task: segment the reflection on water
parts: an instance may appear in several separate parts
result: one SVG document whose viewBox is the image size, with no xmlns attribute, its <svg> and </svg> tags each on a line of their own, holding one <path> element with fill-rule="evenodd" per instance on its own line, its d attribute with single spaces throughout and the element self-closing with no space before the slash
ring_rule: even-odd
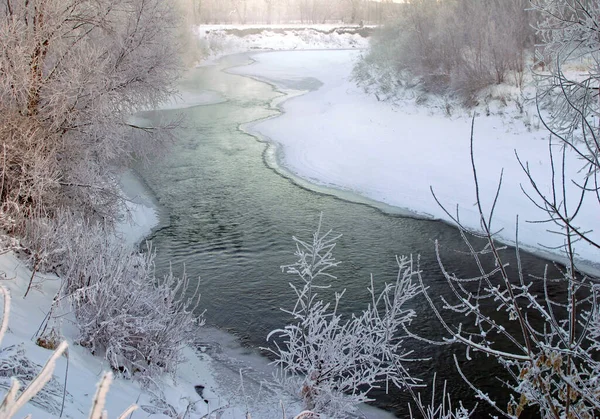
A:
<svg viewBox="0 0 600 419">
<path fill-rule="evenodd" d="M 221 72 L 222 67 L 247 63 L 247 57 L 240 55 L 225 58 L 218 66 L 197 68 L 183 83 L 181 88 L 193 94 L 206 90 L 215 91 L 228 101 L 219 104 L 164 111 L 168 117 L 181 112 L 186 118 L 186 127 L 179 132 L 177 141 L 168 154 L 140 172 L 165 210 L 163 225 L 153 236 L 158 270 L 167 270 L 170 262 L 176 272 L 185 269 L 188 275 L 199 278 L 202 284 L 202 304 L 209 324 L 234 334 L 246 345 L 257 348 L 266 344 L 265 338 L 270 330 L 284 326 L 290 319 L 279 308 L 293 306 L 293 294 L 288 284 L 293 279 L 282 273 L 280 266 L 295 262 L 292 235 L 308 238 L 314 230 L 320 213 L 324 213 L 324 226 L 344 235 L 339 241 L 335 254 L 342 263 L 336 271 L 338 278 L 333 285 L 334 290 L 346 289 L 342 310 L 359 310 L 368 303 L 367 287 L 372 273 L 377 287 L 396 278 L 396 255 L 419 255 L 424 278 L 433 296 L 449 293 L 434 254 L 434 241 L 439 240 L 442 245 L 442 256 L 449 271 L 464 276 L 476 276 L 478 272 L 468 256 L 455 250 L 465 250 L 457 230 L 443 223 L 388 215 L 370 206 L 353 203 L 302 188 L 268 168 L 262 160 L 266 145 L 237 129 L 240 124 L 277 114 L 269 105 L 279 94 L 268 85 L 252 79 Z M 409 370 L 430 382 L 433 371 L 438 371 L 438 378 L 451 380 L 451 392 L 464 399 L 467 406 L 472 406 L 470 392 L 455 373 L 452 359 L 453 347 L 426 347 L 422 342 L 406 342 L 418 357 L 430 357 L 432 361 L 416 363 Z M 422 298 L 411 303 L 420 315 L 411 327 L 417 334 L 439 338 L 444 332 Z M 496 367 L 488 360 L 468 365 L 475 382 L 484 382 L 484 390 L 498 392 L 499 383 L 490 381 L 489 377 L 496 373 Z M 406 414 L 409 395 L 396 391 L 389 395 L 379 394 L 377 404 L 394 411 L 401 417 Z M 531 272 L 542 273 L 545 261 L 523 254 L 523 263 Z M 165 115 L 159 112 L 147 112 L 142 117 L 154 119 Z"/>
</svg>

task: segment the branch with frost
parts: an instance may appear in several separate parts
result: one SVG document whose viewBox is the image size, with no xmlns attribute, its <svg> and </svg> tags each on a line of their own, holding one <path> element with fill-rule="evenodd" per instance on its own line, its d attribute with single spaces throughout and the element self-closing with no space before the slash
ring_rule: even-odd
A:
<svg viewBox="0 0 600 419">
<path fill-rule="evenodd" d="M 597 280 L 578 272 L 573 244 L 576 236 L 567 223 L 563 224 L 565 243 L 563 250 L 568 262 L 557 279 L 549 277 L 547 268 L 540 276 L 528 275 L 521 263 L 519 244 L 518 217 L 516 228 L 516 275 L 509 274 L 509 264 L 492 228 L 493 216 L 502 183 L 502 177 L 488 213 L 483 212 L 483 196 L 479 187 L 477 170 L 473 153 L 473 127 L 471 137 L 471 158 L 477 205 L 482 233 L 468 232 L 458 217 L 446 212 L 456 223 L 475 266 L 479 272 L 477 276 L 469 278 L 460 277 L 448 271 L 440 255 L 439 245 L 436 241 L 437 258 L 451 294 L 437 302 L 425 290 L 425 296 L 431 308 L 449 335 L 448 341 L 462 344 L 466 350 L 466 360 L 471 360 L 471 352 L 479 352 L 496 360 L 508 372 L 509 380 L 503 382 L 511 394 L 506 407 L 500 405 L 471 382 L 455 360 L 458 371 L 479 399 L 486 401 L 499 413 L 508 417 L 518 417 L 527 406 L 535 406 L 544 417 L 591 417 L 600 405 L 600 395 L 597 391 L 598 362 L 593 354 L 598 341 L 595 326 L 598 301 Z M 457 324 L 451 323 L 443 312 L 452 312 L 469 320 Z M 567 218 L 573 214 L 565 198 L 559 209 L 562 215 Z M 546 209 L 553 222 L 560 224 L 560 220 L 552 210 Z M 566 183 L 563 171 L 560 186 L 564 198 Z"/>
<path fill-rule="evenodd" d="M 293 310 L 283 310 L 295 320 L 283 328 L 272 331 L 266 339 L 273 341 L 274 347 L 267 348 L 277 359 L 273 362 L 278 368 L 277 381 L 285 388 L 301 397 L 307 409 L 335 417 L 341 417 L 354 411 L 357 404 L 370 400 L 369 395 L 370 390 L 391 384 L 401 387 L 418 385 L 418 381 L 410 376 L 404 365 L 411 360 L 411 353 L 403 348 L 404 330 L 416 315 L 413 310 L 406 308 L 406 303 L 421 291 L 415 280 L 418 270 L 410 258 L 398 258 L 398 277 L 394 283 L 386 284 L 381 292 L 377 293 L 372 279 L 368 291 L 372 302 L 361 313 L 345 316 L 338 312 L 338 305 L 345 292 L 336 293 L 334 302 L 325 302 L 318 297 L 317 290 L 330 286 L 321 279 L 336 279 L 328 270 L 338 265 L 332 255 L 336 239 L 331 238 L 331 231 L 322 234 L 320 223 L 311 243 L 296 239 L 298 263 L 283 268 L 286 272 L 296 275 L 300 281 L 300 286 L 289 283 L 298 298 Z"/>
<path fill-rule="evenodd" d="M 426 404 L 422 399 L 420 393 L 413 396 L 418 411 L 423 419 L 466 419 L 473 416 L 477 405 L 470 411 L 463 406 L 461 401 L 458 403 L 458 407 L 453 408 L 453 404 L 450 395 L 447 391 L 447 384 L 445 381 L 442 388 L 441 396 L 438 398 L 436 391 L 436 375 L 434 374 L 432 385 L 432 393 L 430 402 Z M 409 413 L 411 419 L 415 417 L 413 414 L 412 408 L 409 404 Z"/>
<path fill-rule="evenodd" d="M 600 122 L 600 40 L 598 36 L 600 28 L 600 6 L 597 1 L 577 0 L 531 0 L 532 7 L 538 12 L 540 19 L 536 28 L 538 36 L 541 40 L 538 59 L 543 65 L 543 70 L 537 74 L 538 84 L 537 102 L 539 107 L 549 110 L 550 118 L 540 114 L 543 123 L 565 146 L 581 155 L 584 162 L 593 168 L 594 180 L 590 185 L 597 193 L 598 187 L 596 175 L 600 167 L 598 163 L 600 144 L 599 132 Z"/>
</svg>

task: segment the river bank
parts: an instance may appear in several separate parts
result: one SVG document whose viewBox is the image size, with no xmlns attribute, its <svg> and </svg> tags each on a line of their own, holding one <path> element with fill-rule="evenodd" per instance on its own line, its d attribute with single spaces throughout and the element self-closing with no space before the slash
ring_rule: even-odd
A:
<svg viewBox="0 0 600 419">
<path fill-rule="evenodd" d="M 365 93 L 352 80 L 352 69 L 361 52 L 356 51 L 296 51 L 252 54 L 253 64 L 228 70 L 233 73 L 267 81 L 283 92 L 293 83 L 300 84 L 302 80 L 319 80 L 320 86 L 277 102 L 282 115 L 247 125 L 249 132 L 277 145 L 279 164 L 295 176 L 331 190 L 341 190 L 418 216 L 453 222 L 432 196 L 432 191 L 450 213 L 455 214 L 458 206 L 462 225 L 470 229 L 479 230 L 479 216 L 475 207 L 475 188 L 470 158 L 471 114 L 457 110 L 449 117 L 440 106 L 419 106 L 411 99 L 400 103 L 381 102 L 373 95 Z M 552 226 L 535 222 L 546 218 L 522 191 L 521 186 L 531 197 L 535 194 L 515 155 L 528 164 L 541 191 L 551 191 L 552 174 L 548 161 L 548 135 L 544 128 L 532 126 L 514 109 L 507 107 L 487 115 L 479 114 L 475 117 L 473 150 L 484 212 L 491 209 L 501 173 L 502 187 L 494 215 L 494 227 L 501 241 L 514 246 L 516 239 L 516 221 L 519 216 L 519 244 L 522 249 L 564 263 L 564 257 L 559 250 L 551 250 L 562 244 L 563 238 L 550 230 Z M 582 269 L 591 273 L 600 273 L 597 251 L 593 246 L 580 242 L 576 246 Z M 583 230 L 593 230 L 596 218 L 594 202 L 583 202 L 578 219 Z M 566 179 L 580 179 L 580 162 L 574 153 L 567 153 Z M 568 199 L 577 203 L 577 188 L 570 188 Z M 591 232 L 592 239 L 597 239 L 599 232 Z"/>
</svg>

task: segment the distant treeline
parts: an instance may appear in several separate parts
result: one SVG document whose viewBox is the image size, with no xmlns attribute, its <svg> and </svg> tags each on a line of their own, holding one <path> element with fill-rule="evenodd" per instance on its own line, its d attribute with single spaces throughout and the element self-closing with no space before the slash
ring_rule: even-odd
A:
<svg viewBox="0 0 600 419">
<path fill-rule="evenodd" d="M 383 27 L 373 41 L 371 50 L 356 72 L 358 81 L 378 84 L 385 92 L 394 90 L 397 85 L 418 85 L 425 91 L 436 93 L 455 93 L 467 101 L 473 101 L 476 93 L 486 86 L 508 82 L 522 86 L 525 68 L 532 63 L 535 55 L 536 35 L 534 27 L 538 17 L 528 0 L 413 0 L 400 6 L 393 20 Z"/>
<path fill-rule="evenodd" d="M 373 24 L 383 23 L 399 9 L 401 5 L 390 0 L 377 1 L 369 0 L 188 0 L 193 11 L 193 18 L 196 24 L 248 24 L 257 23 L 272 24 L 305 23 L 316 24 L 332 22 L 340 22 L 354 24 L 366 23 Z"/>
</svg>

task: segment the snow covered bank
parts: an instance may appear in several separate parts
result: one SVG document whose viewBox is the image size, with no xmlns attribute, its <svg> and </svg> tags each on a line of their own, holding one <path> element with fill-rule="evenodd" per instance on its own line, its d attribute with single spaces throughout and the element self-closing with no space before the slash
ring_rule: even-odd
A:
<svg viewBox="0 0 600 419">
<path fill-rule="evenodd" d="M 200 47 L 206 60 L 203 65 L 212 63 L 216 58 L 230 54 L 255 50 L 296 50 L 319 49 L 363 49 L 368 47 L 368 35 L 372 29 L 357 26 L 321 25 L 242 25 L 205 25 L 195 28 Z"/>
<path fill-rule="evenodd" d="M 159 219 L 157 211 L 157 206 L 150 193 L 139 178 L 131 171 L 122 174 L 119 182 L 123 193 L 128 201 L 126 201 L 126 211 L 121 222 L 117 226 L 117 233 L 122 237 L 123 241 L 132 245 L 138 245 L 159 223 Z"/>
<path fill-rule="evenodd" d="M 8 331 L 0 345 L 0 389 L 8 390 L 12 375 L 26 385 L 50 357 L 53 351 L 37 345 L 36 340 L 42 333 L 49 343 L 48 333 L 52 328 L 56 342 L 66 340 L 69 346 L 67 355 L 60 358 L 56 366 L 53 379 L 18 413 L 18 417 L 32 414 L 33 418 L 63 417 L 68 418 L 88 417 L 98 382 L 110 366 L 101 353 L 92 355 L 89 349 L 76 344 L 79 335 L 74 316 L 66 304 L 54 308 L 49 325 L 44 326 L 62 281 L 54 274 L 32 274 L 28 266 L 13 253 L 0 253 L 0 272 L 2 284 L 12 296 Z M 264 391 L 256 403 L 248 403 L 240 393 L 241 383 L 239 371 L 227 364 L 228 354 L 222 355 L 219 363 L 207 354 L 221 343 L 209 333 L 196 348 L 184 347 L 182 354 L 184 359 L 173 376 L 165 375 L 155 378 L 150 388 L 142 388 L 138 381 L 116 378 L 110 386 L 105 407 L 110 418 L 117 417 L 131 405 L 136 404 L 144 417 L 170 418 L 180 417 L 225 418 L 245 418 L 246 407 L 251 408 L 253 412 L 267 413 L 261 417 L 277 417 L 279 396 L 272 400 L 274 393 Z M 135 245 L 146 236 L 157 223 L 158 218 L 152 198 L 139 179 L 133 173 L 125 173 L 120 180 L 122 190 L 130 201 L 127 205 L 128 212 L 117 229 L 123 241 Z M 248 376 L 244 383 L 248 396 L 261 394 L 261 383 Z M 31 277 L 33 281 L 32 291 L 24 298 Z M 295 408 L 290 401 L 288 407 Z M 263 400 L 266 407 L 259 405 Z"/>
<path fill-rule="evenodd" d="M 293 173 L 312 182 L 350 191 L 389 205 L 408 209 L 423 216 L 449 220 L 448 215 L 436 204 L 429 187 L 452 214 L 459 205 L 461 223 L 470 228 L 479 229 L 479 217 L 475 205 L 475 191 L 470 156 L 471 115 L 445 116 L 444 112 L 407 101 L 400 106 L 380 101 L 356 87 L 350 79 L 352 68 L 359 55 L 358 51 L 290 51 L 254 54 L 255 63 L 249 66 L 234 68 L 232 72 L 269 80 L 279 86 L 286 87 L 285 80 L 318 79 L 324 84 L 318 89 L 285 102 L 281 105 L 284 115 L 251 125 L 252 130 L 279 145 L 283 151 L 281 164 Z M 504 174 L 502 187 L 492 226 L 507 243 L 515 242 L 515 216 L 519 215 L 519 240 L 523 246 L 541 253 L 554 252 L 541 247 L 562 245 L 562 237 L 547 231 L 550 225 L 528 223 L 546 218 L 521 191 L 521 185 L 531 194 L 532 189 L 515 156 L 515 151 L 524 162 L 529 162 L 531 171 L 542 190 L 549 193 L 551 174 L 548 155 L 548 132 L 529 126 L 512 113 L 476 116 L 474 134 L 474 151 L 484 210 L 490 210 L 502 169 Z M 597 208 L 589 202 L 582 207 L 579 220 L 584 231 L 598 226 Z M 583 243 L 576 243 L 576 250 L 581 258 L 598 263 L 600 259 L 597 250 Z M 570 154 L 567 160 L 567 177 L 577 179 L 580 162 Z M 600 232 L 594 232 L 591 239 L 598 239 Z"/>
<path fill-rule="evenodd" d="M 187 347 L 182 350 L 185 361 L 180 365 L 174 377 L 165 375 L 156 379 L 152 388 L 142 388 L 137 381 L 116 378 L 111 385 L 106 402 L 109 417 L 118 417 L 129 405 L 136 404 L 146 417 L 175 417 L 187 412 L 198 417 L 214 418 L 217 411 L 221 413 L 223 418 L 239 418 L 244 416 L 243 401 L 239 400 L 236 391 L 239 386 L 239 374 L 216 362 L 202 351 Z M 9 319 L 9 330 L 0 346 L 0 363 L 6 367 L 0 374 L 0 388 L 7 390 L 10 384 L 10 377 L 15 375 L 25 385 L 49 358 L 53 351 L 36 345 L 36 340 L 45 322 L 61 283 L 61 279 L 52 274 L 34 274 L 32 291 L 24 298 L 32 273 L 24 262 L 10 252 L 0 254 L 0 273 L 3 279 L 2 284 L 12 296 L 12 301 Z M 30 413 L 35 418 L 61 417 L 70 418 L 88 417 L 97 385 L 104 371 L 110 370 L 108 363 L 100 354 L 93 356 L 88 349 L 77 345 L 78 332 L 73 312 L 59 313 L 55 311 L 48 329 L 55 328 L 60 335 L 56 339 L 65 340 L 69 343 L 68 355 L 60 358 L 54 372 L 54 377 L 39 394 L 18 413 L 23 416 Z M 126 243 L 136 244 L 148 234 L 158 221 L 154 205 L 149 194 L 139 180 L 131 173 L 125 173 L 121 179 L 122 190 L 129 199 L 128 208 L 129 212 L 117 229 Z M 258 385 L 251 382 L 247 384 L 249 391 L 256 392 Z M 8 367 L 18 362 L 20 367 L 14 370 Z M 208 338 L 205 345 L 215 345 Z"/>
<path fill-rule="evenodd" d="M 181 365 L 175 381 L 167 377 L 157 381 L 158 387 L 150 391 L 142 389 L 136 381 L 117 379 L 112 384 L 108 395 L 106 407 L 111 418 L 116 417 L 134 402 L 145 412 L 153 411 L 152 407 L 160 406 L 159 399 L 163 399 L 176 412 L 184 412 L 188 408 L 199 414 L 205 414 L 228 403 L 212 375 L 214 370 L 210 358 L 204 357 L 189 347 L 184 352 L 187 361 Z M 52 304 L 52 299 L 59 287 L 60 279 L 51 275 L 35 275 L 36 290 L 23 298 L 31 273 L 27 267 L 11 253 L 0 255 L 0 270 L 5 278 L 2 283 L 12 295 L 9 329 L 1 346 L 0 358 L 4 361 L 15 352 L 9 349 L 14 344 L 17 351 L 21 351 L 21 358 L 42 366 L 53 352 L 35 344 L 35 336 Z M 62 408 L 63 388 L 66 392 L 63 417 L 70 418 L 87 417 L 101 373 L 109 369 L 101 357 L 91 355 L 88 349 L 80 347 L 75 343 L 76 331 L 71 315 L 67 313 L 62 319 L 61 331 L 69 344 L 68 356 L 60 358 L 54 373 L 54 378 L 39 395 L 45 396 L 35 398 L 20 411 L 21 416 L 31 412 L 34 418 L 58 417 Z M 0 376 L 0 387 L 6 389 L 10 382 L 8 377 Z M 194 390 L 197 385 L 205 386 L 202 397 Z M 171 410 L 164 404 L 157 412 Z M 161 413 L 151 417 L 169 417 Z"/>
</svg>

